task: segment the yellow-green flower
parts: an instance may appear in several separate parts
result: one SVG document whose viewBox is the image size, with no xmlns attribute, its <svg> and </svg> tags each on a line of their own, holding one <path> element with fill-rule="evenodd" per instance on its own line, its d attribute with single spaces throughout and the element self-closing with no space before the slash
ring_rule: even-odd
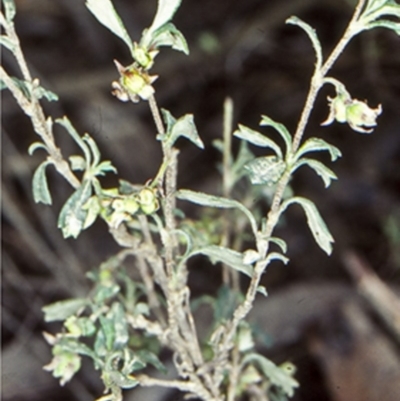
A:
<svg viewBox="0 0 400 401">
<path fill-rule="evenodd" d="M 383 110 L 380 104 L 375 109 L 368 106 L 367 103 L 356 99 L 352 99 L 349 93 L 345 90 L 344 86 L 337 86 L 337 96 L 333 98 L 328 97 L 328 99 L 330 110 L 328 117 L 321 125 L 328 125 L 335 121 L 342 123 L 348 123 L 349 125 L 354 131 L 362 133 L 371 133 L 376 125 L 377 125 L 376 120 Z"/>
<path fill-rule="evenodd" d="M 130 101 L 137 103 L 140 99 L 147 100 L 155 93 L 152 83 L 157 79 L 157 76 L 151 76 L 143 69 L 135 64 L 124 68 L 118 61 L 114 60 L 120 75 L 119 81 L 114 81 L 112 84 L 113 91 L 112 93 L 122 101 Z"/>
</svg>

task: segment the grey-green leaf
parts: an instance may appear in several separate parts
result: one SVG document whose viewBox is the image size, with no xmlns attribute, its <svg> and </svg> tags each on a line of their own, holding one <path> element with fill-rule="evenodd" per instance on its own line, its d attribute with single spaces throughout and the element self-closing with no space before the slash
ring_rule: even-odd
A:
<svg viewBox="0 0 400 401">
<path fill-rule="evenodd" d="M 182 189 L 178 191 L 177 196 L 178 199 L 185 200 L 197 204 L 208 207 L 213 207 L 225 209 L 228 208 L 236 208 L 240 210 L 247 216 L 249 220 L 254 234 L 257 232 L 257 224 L 255 219 L 251 212 L 243 205 L 240 202 L 230 199 L 216 196 L 194 191 Z"/>
<path fill-rule="evenodd" d="M 153 366 L 159 371 L 164 374 L 167 374 L 167 369 L 165 366 L 154 353 L 144 349 L 143 349 L 135 352 L 135 353 L 140 359 L 142 361 L 147 365 L 147 364 L 151 364 Z"/>
<path fill-rule="evenodd" d="M 83 207 L 92 194 L 91 182 L 89 180 L 85 180 L 82 184 L 70 197 L 63 206 L 58 219 L 58 226 L 62 231 L 64 238 L 72 237 L 77 239 L 77 237 L 83 229 L 88 212 Z"/>
<path fill-rule="evenodd" d="M 282 160 L 275 156 L 268 156 L 264 157 L 260 157 L 253 160 L 246 164 L 244 167 L 248 174 L 252 184 L 256 185 L 265 184 L 269 186 L 277 183 L 284 172 L 286 168 L 286 163 Z"/>
<path fill-rule="evenodd" d="M 98 21 L 106 27 L 117 36 L 121 38 L 126 44 L 132 53 L 133 46 L 132 41 L 121 19 L 117 13 L 111 1 L 109 0 L 86 0 L 86 5 L 92 14 L 95 16 Z"/>
<path fill-rule="evenodd" d="M 0 35 L 0 45 L 4 46 L 5 47 L 12 52 L 14 52 L 15 48 L 15 43 L 9 39 L 9 37 L 5 35 Z"/>
<path fill-rule="evenodd" d="M 307 158 L 302 158 L 293 166 L 292 171 L 293 172 L 303 165 L 306 165 L 313 169 L 321 178 L 324 182 L 325 188 L 329 187 L 332 181 L 337 179 L 337 177 L 333 171 L 327 167 L 322 163 L 316 160 Z"/>
<path fill-rule="evenodd" d="M 213 264 L 221 262 L 230 267 L 248 276 L 248 277 L 252 277 L 253 270 L 252 266 L 244 263 L 243 260 L 243 254 L 234 250 L 220 246 L 215 245 L 212 245 L 196 250 L 190 253 L 190 256 L 193 256 L 197 254 L 202 254 L 208 257 Z"/>
<path fill-rule="evenodd" d="M 85 171 L 86 167 L 87 168 L 85 159 L 82 156 L 78 155 L 72 155 L 67 159 L 69 159 L 72 171 Z"/>
<path fill-rule="evenodd" d="M 45 321 L 47 322 L 58 321 L 62 321 L 73 315 L 86 306 L 88 303 L 87 299 L 83 298 L 76 298 L 74 299 L 70 299 L 53 303 L 42 308 L 45 315 Z"/>
<path fill-rule="evenodd" d="M 285 143 L 286 149 L 286 155 L 288 155 L 291 149 L 292 143 L 292 138 L 289 132 L 285 126 L 283 124 L 276 122 L 269 117 L 263 114 L 260 122 L 260 126 L 268 126 L 273 128 L 280 134 L 283 139 Z"/>
<path fill-rule="evenodd" d="M 38 99 L 40 99 L 44 98 L 49 101 L 58 101 L 58 95 L 53 92 L 49 90 L 44 89 L 42 86 L 38 86 L 33 89 L 35 97 Z"/>
<path fill-rule="evenodd" d="M 342 155 L 339 149 L 320 138 L 313 137 L 310 138 L 301 146 L 296 154 L 296 160 L 299 160 L 300 157 L 306 153 L 316 151 L 328 151 L 331 157 L 331 161 L 335 161 Z"/>
<path fill-rule="evenodd" d="M 167 23 L 172 19 L 177 10 L 181 3 L 181 0 L 158 0 L 158 5 L 156 14 L 154 19 L 148 31 L 150 33 L 154 32 Z"/>
<path fill-rule="evenodd" d="M 280 209 L 280 214 L 291 204 L 296 203 L 300 205 L 303 209 L 306 215 L 308 225 L 315 240 L 322 250 L 323 249 L 329 256 L 332 251 L 332 245 L 334 242 L 334 240 L 319 212 L 314 203 L 306 198 L 300 197 L 294 197 L 285 201 L 284 201 Z"/>
<path fill-rule="evenodd" d="M 4 6 L 5 12 L 5 16 L 7 21 L 11 22 L 14 18 L 16 13 L 16 9 L 14 0 L 2 0 Z"/>
<path fill-rule="evenodd" d="M 315 30 L 311 26 L 300 19 L 297 17 L 293 16 L 286 20 L 287 25 L 288 24 L 296 25 L 298 26 L 304 30 L 309 37 L 311 41 L 315 51 L 317 60 L 316 67 L 319 70 L 322 66 L 323 59 L 322 52 L 321 44 L 320 43 Z"/>
<path fill-rule="evenodd" d="M 194 118 L 192 114 L 187 114 L 182 117 L 174 121 L 167 134 L 166 142 L 171 148 L 179 137 L 184 137 L 188 139 L 197 146 L 202 149 L 204 148 L 204 145 L 198 134 L 194 121 Z M 164 111 L 164 116 L 168 115 Z M 166 121 L 172 121 L 171 119 Z"/>
<path fill-rule="evenodd" d="M 253 353 L 248 354 L 243 358 L 242 365 L 250 364 L 257 365 L 265 377 L 268 378 L 271 383 L 281 389 L 287 396 L 292 397 L 294 393 L 294 389 L 299 386 L 298 382 L 292 377 L 284 370 L 276 365 L 271 361 L 265 357 L 259 354 Z"/>
<path fill-rule="evenodd" d="M 153 46 L 156 48 L 163 46 L 170 46 L 175 50 L 180 51 L 188 55 L 189 53 L 189 48 L 186 40 L 182 33 L 171 23 L 167 23 L 153 33 L 151 44 Z"/>
<path fill-rule="evenodd" d="M 33 196 L 36 203 L 42 203 L 48 205 L 52 205 L 52 198 L 48 186 L 46 174 L 46 168 L 48 164 L 52 164 L 48 161 L 43 161 L 37 168 L 33 176 L 32 183 Z"/>
<path fill-rule="evenodd" d="M 391 21 L 389 20 L 377 20 L 379 21 L 372 22 L 363 27 L 366 30 L 368 30 L 376 28 L 384 28 L 389 29 L 393 31 L 398 35 L 400 35 L 400 23 Z"/>
<path fill-rule="evenodd" d="M 239 124 L 239 129 L 235 131 L 233 135 L 238 138 L 245 140 L 248 142 L 260 147 L 264 147 L 271 148 L 280 159 L 282 159 L 282 152 L 279 146 L 273 141 L 267 137 L 257 131 L 251 129 L 243 125 Z"/>
<path fill-rule="evenodd" d="M 31 144 L 28 149 L 28 153 L 31 157 L 32 156 L 34 152 L 38 149 L 43 149 L 47 151 L 47 148 L 43 143 L 39 142 L 35 142 Z"/>
<path fill-rule="evenodd" d="M 89 147 L 75 129 L 68 118 L 65 115 L 63 118 L 59 119 L 56 120 L 56 122 L 64 127 L 77 144 L 82 150 L 84 154 L 86 162 L 88 166 L 91 165 L 91 161 L 92 159 L 90 149 Z"/>
<path fill-rule="evenodd" d="M 275 237 L 270 237 L 269 240 L 270 242 L 275 244 L 281 249 L 283 253 L 286 253 L 287 251 L 287 243 L 283 240 L 281 238 Z"/>
<path fill-rule="evenodd" d="M 128 327 L 125 312 L 123 306 L 118 302 L 114 302 L 111 308 L 110 315 L 113 321 L 115 333 L 114 342 L 114 349 L 121 349 L 126 346 L 129 339 L 128 331 Z"/>
</svg>

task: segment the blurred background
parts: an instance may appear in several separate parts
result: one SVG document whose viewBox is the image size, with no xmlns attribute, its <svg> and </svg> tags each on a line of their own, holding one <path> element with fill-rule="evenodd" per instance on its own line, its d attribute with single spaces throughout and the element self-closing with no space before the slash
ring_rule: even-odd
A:
<svg viewBox="0 0 400 401">
<path fill-rule="evenodd" d="M 340 178 L 326 192 L 319 177 L 306 169 L 300 170 L 292 182 L 294 192 L 314 200 L 337 242 L 329 259 L 314 243 L 301 210 L 291 209 L 277 233 L 288 242 L 289 265 L 272 264 L 264 279 L 270 297 L 259 300 L 251 319 L 269 339 L 261 347 L 278 364 L 288 360 L 297 366 L 296 377 L 302 385 L 293 399 L 299 401 L 399 401 L 400 394 L 400 305 L 400 230 L 400 39 L 393 32 L 376 30 L 354 38 L 330 74 L 345 83 L 353 97 L 367 101 L 372 108 L 382 103 L 383 111 L 373 135 L 358 134 L 345 125 L 336 124 L 322 128 L 320 124 L 328 114 L 326 96 L 334 96 L 332 87 L 323 88 L 305 135 L 322 137 L 342 150 L 343 157 L 331 167 Z M 203 152 L 185 140 L 181 142 L 179 187 L 220 194 L 221 183 L 217 167 L 220 155 L 211 142 L 221 137 L 223 101 L 229 95 L 234 101 L 234 127 L 239 122 L 256 130 L 262 113 L 294 130 L 304 102 L 314 61 L 313 50 L 304 31 L 284 23 L 289 16 L 296 15 L 315 27 L 327 56 L 340 37 L 352 15 L 353 0 L 201 0 L 185 0 L 173 21 L 188 39 L 190 57 L 166 48 L 158 57 L 153 72 L 160 75 L 154 86 L 158 103 L 177 117 L 191 112 L 207 149 Z M 90 400 L 101 395 L 103 388 L 93 367 L 85 362 L 81 373 L 63 388 L 41 367 L 51 360 L 50 350 L 42 336 L 43 331 L 57 331 L 59 326 L 43 323 L 42 306 L 57 300 L 86 294 L 90 284 L 84 274 L 119 250 L 103 223 L 98 223 L 75 240 L 64 241 L 56 225 L 58 211 L 72 190 L 51 168 L 48 172 L 54 207 L 34 204 L 31 191 L 32 173 L 45 156 L 40 150 L 30 157 L 26 150 L 36 138 L 29 121 L 7 91 L 2 91 L 2 396 L 5 401 Z M 131 62 L 125 44 L 98 23 L 85 8 L 83 0 L 17 0 L 16 28 L 33 76 L 39 78 L 42 85 L 58 94 L 60 102 L 43 104 L 46 112 L 56 118 L 67 114 L 80 133 L 89 132 L 97 142 L 105 159 L 112 160 L 122 178 L 141 184 L 156 174 L 161 155 L 147 103 L 124 104 L 111 95 L 111 82 L 118 78 L 113 58 L 126 65 Z M 113 0 L 133 40 L 139 40 L 141 31 L 151 23 L 156 7 L 156 0 Z M 191 274 L 193 294 L 215 293 L 220 275 L 219 267 L 203 269 L 196 267 Z M 127 393 L 127 400 L 182 400 L 182 394 L 149 389 Z M 71 139 L 60 130 L 56 138 L 65 155 L 75 151 Z M 4 50 L 1 62 L 10 74 L 20 76 L 13 57 Z M 110 176 L 109 186 L 116 184 L 115 178 Z M 329 164 L 329 159 L 321 154 L 321 160 Z"/>
</svg>

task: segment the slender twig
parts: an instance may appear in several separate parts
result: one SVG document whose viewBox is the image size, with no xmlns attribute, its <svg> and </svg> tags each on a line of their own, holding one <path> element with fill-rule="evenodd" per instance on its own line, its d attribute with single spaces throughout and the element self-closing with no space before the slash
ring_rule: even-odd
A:
<svg viewBox="0 0 400 401">
<path fill-rule="evenodd" d="M 330 55 L 320 71 L 316 70 L 311 80 L 311 84 L 303 110 L 295 133 L 293 139 L 291 153 L 294 155 L 299 146 L 311 112 L 314 106 L 317 95 L 323 84 L 323 77 L 330 69 L 353 36 L 353 28 L 365 4 L 365 0 L 359 0 L 357 7 L 347 28 L 344 34 Z M 251 309 L 256 296 L 261 277 L 267 266 L 264 259 L 268 251 L 268 243 L 262 250 L 263 254 L 263 258 L 257 263 L 243 303 L 239 305 L 235 311 L 227 331 L 221 344 L 221 352 L 226 352 L 233 347 L 232 340 L 234 335 L 240 322 L 247 316 Z M 266 231 L 263 233 L 266 238 L 270 237 L 279 219 L 279 210 L 284 192 L 289 182 L 291 174 L 288 169 L 279 180 L 267 218 Z"/>
</svg>

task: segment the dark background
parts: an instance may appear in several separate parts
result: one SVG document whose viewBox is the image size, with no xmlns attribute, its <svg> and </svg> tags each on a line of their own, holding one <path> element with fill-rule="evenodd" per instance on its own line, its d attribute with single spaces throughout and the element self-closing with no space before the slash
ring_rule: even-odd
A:
<svg viewBox="0 0 400 401">
<path fill-rule="evenodd" d="M 388 284 L 398 287 L 400 280 L 400 40 L 392 31 L 375 30 L 354 38 L 330 74 L 343 81 L 354 97 L 368 102 L 372 108 L 382 103 L 383 111 L 373 135 L 358 134 L 345 125 L 318 126 L 328 115 L 326 96 L 333 95 L 332 88 L 323 88 L 305 136 L 320 136 L 341 149 L 344 157 L 331 166 L 339 178 L 326 192 L 319 177 L 306 169 L 299 172 L 291 183 L 295 193 L 312 199 L 318 206 L 336 241 L 333 254 L 329 259 L 315 244 L 300 210 L 290 211 L 279 233 L 289 244 L 290 265 L 273 264 L 264 279 L 270 296 L 258 318 L 267 320 L 277 334 L 267 353 L 279 363 L 290 358 L 298 367 L 298 378 L 302 386 L 294 399 L 303 401 L 330 400 L 346 401 L 346 390 L 334 392 L 335 375 L 330 368 L 338 354 L 348 357 L 345 344 L 361 344 L 356 335 L 350 336 L 352 315 L 342 304 L 355 303 L 366 316 L 366 325 L 373 328 L 373 339 L 382 324 L 367 312 L 345 267 L 345 251 L 353 251 Z M 235 126 L 239 122 L 256 129 L 261 115 L 266 114 L 294 131 L 304 102 L 314 61 L 313 51 L 305 32 L 284 22 L 290 16 L 295 14 L 315 27 L 327 56 L 341 35 L 352 14 L 352 0 L 318 0 L 264 1 L 258 0 L 185 0 L 173 21 L 187 38 L 191 52 L 190 57 L 165 48 L 157 58 L 153 72 L 161 75 L 154 85 L 158 104 L 176 116 L 192 112 L 207 150 L 201 151 L 186 141 L 181 141 L 179 186 L 217 193 L 221 190 L 217 165 L 220 155 L 211 145 L 222 133 L 222 106 L 226 95 L 233 98 L 235 110 Z M 56 226 L 57 213 L 70 192 L 68 185 L 49 168 L 49 177 L 55 207 L 35 205 L 30 191 L 32 172 L 45 156 L 39 151 L 29 158 L 26 150 L 36 138 L 28 118 L 22 114 L 11 95 L 2 91 L 3 211 L 2 294 L 3 400 L 89 400 L 101 394 L 102 388 L 91 367 L 62 389 L 41 366 L 50 360 L 50 352 L 40 332 L 58 329 L 44 323 L 41 307 L 55 300 L 85 294 L 89 284 L 83 275 L 118 249 L 101 222 L 74 240 L 64 241 Z M 97 142 L 105 159 L 111 159 L 122 178 L 141 184 L 155 175 L 161 155 L 147 103 L 123 104 L 110 94 L 110 84 L 118 75 L 112 60 L 117 59 L 126 66 L 131 61 L 125 44 L 99 24 L 79 0 L 17 0 L 16 28 L 32 75 L 39 78 L 42 85 L 58 94 L 61 102 L 52 104 L 43 102 L 46 112 L 55 118 L 67 114 L 80 133 L 89 132 Z M 139 40 L 142 29 L 150 25 L 156 6 L 156 0 L 113 0 L 133 40 Z M 219 281 L 219 267 L 205 273 L 197 267 L 193 273 L 194 293 L 215 291 L 215 280 L 210 284 L 210 273 Z M 19 74 L 11 55 L 4 50 L 1 63 L 13 76 Z M 56 139 L 66 155 L 75 150 L 70 140 L 61 130 Z M 135 399 L 158 400 L 165 393 L 147 392 Z M 351 371 L 358 379 L 357 362 L 350 360 Z M 371 390 L 363 400 L 379 400 Z M 314 345 L 322 343 L 325 351 L 321 354 Z M 393 339 L 379 332 L 392 347 Z M 293 328 L 291 337 L 283 328 Z M 373 352 L 368 346 L 361 354 Z M 111 176 L 109 185 L 116 185 Z"/>
</svg>

